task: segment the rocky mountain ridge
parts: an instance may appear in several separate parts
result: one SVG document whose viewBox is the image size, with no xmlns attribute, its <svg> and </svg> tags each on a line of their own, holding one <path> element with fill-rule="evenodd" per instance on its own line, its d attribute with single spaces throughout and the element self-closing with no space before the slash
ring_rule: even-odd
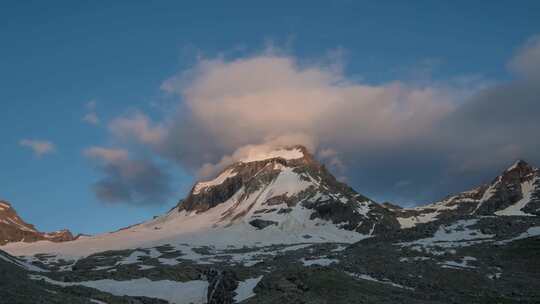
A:
<svg viewBox="0 0 540 304">
<path fill-rule="evenodd" d="M 69 230 L 63 230 L 45 233 L 39 231 L 32 225 L 25 222 L 17 213 L 9 202 L 0 200 L 0 245 L 4 245 L 11 242 L 33 242 L 43 240 L 47 240 L 53 242 L 71 241 L 75 238 Z"/>
<path fill-rule="evenodd" d="M 438 220 L 451 218 L 455 219 L 470 216 L 540 216 L 540 170 L 522 160 L 519 160 L 495 178 L 492 182 L 458 194 L 450 196 L 438 202 L 413 208 L 403 208 L 387 207 L 395 213 L 402 228 L 409 228 L 422 223 L 426 223 Z"/>
</svg>

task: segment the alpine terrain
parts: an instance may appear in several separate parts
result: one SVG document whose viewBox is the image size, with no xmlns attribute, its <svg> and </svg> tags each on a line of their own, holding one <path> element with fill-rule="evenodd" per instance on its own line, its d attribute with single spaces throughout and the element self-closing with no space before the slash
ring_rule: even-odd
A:
<svg viewBox="0 0 540 304">
<path fill-rule="evenodd" d="M 213 179 L 196 183 L 185 199 L 167 213 L 149 221 L 106 234 L 73 238 L 70 233 L 42 234 L 21 220 L 7 202 L 0 205 L 0 233 L 2 237 L 0 257 L 0 303 L 320 303 L 540 303 L 540 170 L 519 160 L 490 183 L 422 207 L 404 208 L 389 204 L 380 204 L 340 182 L 302 146 L 292 146 L 250 156 L 226 168 Z"/>
</svg>

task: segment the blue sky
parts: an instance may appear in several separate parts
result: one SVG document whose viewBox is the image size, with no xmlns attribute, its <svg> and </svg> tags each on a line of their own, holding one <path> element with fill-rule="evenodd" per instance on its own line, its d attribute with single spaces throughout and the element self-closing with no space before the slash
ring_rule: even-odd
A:
<svg viewBox="0 0 540 304">
<path fill-rule="evenodd" d="M 238 58 L 262 51 L 269 43 L 278 47 L 288 55 L 308 64 L 339 53 L 346 79 L 374 85 L 395 81 L 445 83 L 461 77 L 478 79 L 483 85 L 512 79 L 506 64 L 527 40 L 540 32 L 540 2 L 534 1 L 475 1 L 412 1 L 333 1 L 331 5 L 324 1 L 266 2 L 243 1 L 231 3 L 166 1 L 150 4 L 143 1 L 96 1 L 88 2 L 58 1 L 3 1 L 0 5 L 0 114 L 0 186 L 0 197 L 11 201 L 23 218 L 46 231 L 67 227 L 76 232 L 95 233 L 119 228 L 164 212 L 185 194 L 194 181 L 193 172 L 138 147 L 133 148 L 141 155 L 162 163 L 170 175 L 173 194 L 159 205 L 110 204 L 98 201 L 91 187 L 103 174 L 83 152 L 88 147 L 113 145 L 107 122 L 130 111 L 142 111 L 151 118 L 160 119 L 176 99 L 160 90 L 162 83 L 176 74 L 197 64 L 199 58 Z M 22 139 L 45 140 L 54 143 L 55 151 L 39 156 L 20 144 Z M 95 126 L 81 119 L 90 112 L 96 112 L 101 123 Z M 470 181 L 476 181 L 494 172 L 490 170 L 477 174 Z M 374 191 L 375 198 L 394 197 Z M 95 108 L 87 106 L 90 101 L 95 101 Z"/>
</svg>

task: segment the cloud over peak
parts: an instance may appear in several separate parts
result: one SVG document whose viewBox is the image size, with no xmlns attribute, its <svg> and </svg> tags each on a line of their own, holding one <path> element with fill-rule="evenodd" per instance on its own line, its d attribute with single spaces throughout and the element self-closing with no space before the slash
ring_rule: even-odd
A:
<svg viewBox="0 0 540 304">
<path fill-rule="evenodd" d="M 191 69 L 167 80 L 162 85 L 163 90 L 177 95 L 183 100 L 182 108 L 169 126 L 167 141 L 191 141 L 183 147 L 172 145 L 175 150 L 171 155 L 179 155 L 179 162 L 192 161 L 199 164 L 222 160 L 223 155 L 231 155 L 246 145 L 260 145 L 276 138 L 294 138 L 301 134 L 311 142 L 324 147 L 331 146 L 335 149 L 350 149 L 358 145 L 365 149 L 377 149 L 381 144 L 391 147 L 416 136 L 453 110 L 452 96 L 446 91 L 431 87 L 418 87 L 399 82 L 377 85 L 369 85 L 351 81 L 339 70 L 328 66 L 313 64 L 302 67 L 290 56 L 263 53 L 255 56 L 227 61 L 221 59 L 203 60 Z M 188 149 L 203 149 L 212 154 L 209 159 L 188 160 L 182 156 L 195 154 Z M 201 138 L 184 130 L 197 130 L 192 133 L 206 134 Z M 202 141 L 212 141 L 211 149 Z M 282 144 L 295 144 L 298 142 L 286 142 Z"/>
<path fill-rule="evenodd" d="M 293 56 L 267 52 L 234 59 L 201 59 L 191 68 L 165 80 L 160 89 L 178 99 L 176 110 L 156 119 L 141 112 L 132 112 L 114 119 L 109 125 L 110 135 L 117 144 L 135 144 L 154 157 L 172 162 L 201 176 L 207 177 L 250 153 L 296 144 L 305 145 L 344 179 L 355 185 L 361 185 L 360 191 L 370 190 L 370 195 L 392 199 L 387 192 L 394 184 L 392 196 L 416 200 L 436 195 L 458 186 L 465 172 L 476 172 L 479 176 L 518 158 L 540 161 L 537 153 L 540 144 L 536 137 L 540 129 L 539 78 L 536 73 L 540 68 L 540 43 L 534 37 L 507 64 L 518 76 L 509 82 L 479 86 L 425 81 L 421 85 L 400 80 L 374 85 L 351 79 L 335 64 L 299 64 Z M 130 183 L 136 178 L 118 178 L 126 169 L 117 165 L 112 169 L 103 170 L 110 184 L 121 183 L 133 193 L 137 187 Z M 92 153 L 105 158 L 116 158 L 109 155 L 97 150 Z M 411 190 L 410 183 L 424 190 Z"/>
</svg>

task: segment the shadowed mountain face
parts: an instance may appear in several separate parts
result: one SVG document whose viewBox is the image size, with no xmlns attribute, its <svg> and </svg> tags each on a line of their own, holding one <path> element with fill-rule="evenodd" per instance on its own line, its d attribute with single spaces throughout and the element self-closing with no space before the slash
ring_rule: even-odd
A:
<svg viewBox="0 0 540 304">
<path fill-rule="evenodd" d="M 48 233 L 39 232 L 34 226 L 23 221 L 18 215 L 13 207 L 7 201 L 0 201 L 0 246 L 12 242 L 33 242 L 41 240 L 48 240 L 54 242 L 69 241 L 75 239 L 69 230 L 64 230 Z"/>
</svg>

